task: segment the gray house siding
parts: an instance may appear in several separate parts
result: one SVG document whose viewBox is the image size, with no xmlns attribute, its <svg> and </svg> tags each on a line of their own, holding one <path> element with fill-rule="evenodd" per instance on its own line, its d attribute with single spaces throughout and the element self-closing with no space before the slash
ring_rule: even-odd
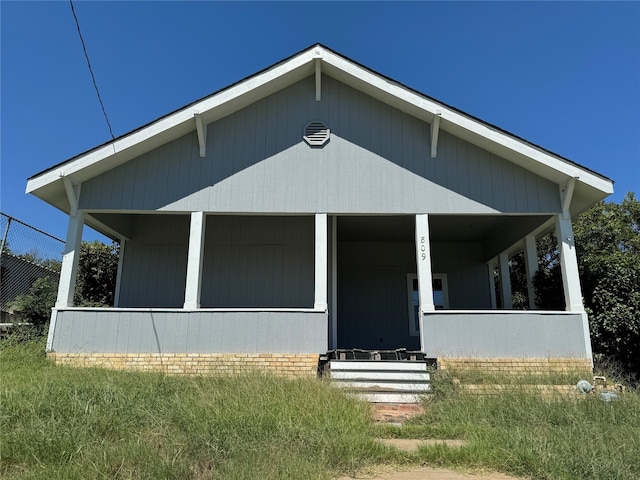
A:
<svg viewBox="0 0 640 480">
<path fill-rule="evenodd" d="M 241 353 L 324 353 L 327 349 L 327 315 L 322 312 L 270 312 L 248 311 L 243 312 L 179 311 L 163 311 L 91 310 L 75 309 L 57 312 L 52 348 L 53 352 L 68 353 Z"/>
<path fill-rule="evenodd" d="M 186 266 L 188 250 L 189 222 L 189 215 L 135 215 L 132 221 L 132 239 L 126 243 L 124 250 L 119 307 L 154 307 L 179 308 L 183 306 L 186 280 Z"/>
<path fill-rule="evenodd" d="M 432 251 L 432 267 L 434 273 L 445 273 L 447 277 L 449 302 L 450 309 L 491 309 L 490 288 L 488 280 L 487 268 L 483 261 L 484 252 L 482 244 L 474 243 L 433 243 L 431 247 Z"/>
<path fill-rule="evenodd" d="M 423 335 L 425 352 L 431 356 L 440 357 L 493 358 L 583 358 L 590 356 L 584 339 L 589 336 L 584 327 L 588 325 L 580 313 L 544 312 L 527 312 L 517 313 L 506 311 L 494 311 L 492 312 L 440 312 L 425 314 L 423 321 L 424 328 Z"/>
<path fill-rule="evenodd" d="M 267 307 L 312 308 L 314 303 L 314 219 L 311 215 L 306 217 L 240 216 L 208 216 L 206 221 L 205 248 L 201 303 L 202 307 Z"/>
<path fill-rule="evenodd" d="M 440 130 L 437 159 L 430 158 L 429 124 L 324 76 L 322 102 L 315 102 L 314 80 L 310 77 L 207 126 L 207 158 L 200 158 L 196 131 L 83 183 L 80 208 L 91 210 L 141 210 L 286 213 L 509 213 L 552 213 L 560 211 L 558 186 L 526 170 Z M 331 129 L 331 140 L 322 148 L 311 148 L 302 139 L 303 127 L 311 120 L 323 120 Z"/>
</svg>

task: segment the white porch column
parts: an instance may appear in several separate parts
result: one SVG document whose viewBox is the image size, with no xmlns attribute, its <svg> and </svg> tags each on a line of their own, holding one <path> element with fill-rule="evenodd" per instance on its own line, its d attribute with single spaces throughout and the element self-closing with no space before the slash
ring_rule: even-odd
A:
<svg viewBox="0 0 640 480">
<path fill-rule="evenodd" d="M 315 282 L 314 309 L 319 310 L 326 311 L 328 307 L 327 295 L 328 263 L 328 234 L 327 213 L 319 213 L 315 215 Z"/>
<path fill-rule="evenodd" d="M 421 313 L 436 311 L 433 299 L 432 268 L 431 263 L 430 244 L 429 223 L 427 214 L 417 214 L 415 220 L 417 270 L 420 310 Z M 420 324 L 422 327 L 422 320 Z"/>
<path fill-rule="evenodd" d="M 488 277 L 490 292 L 490 301 L 491 309 L 497 309 L 497 303 L 496 294 L 495 281 L 494 274 L 495 264 L 491 262 L 487 264 L 488 272 Z"/>
<path fill-rule="evenodd" d="M 525 269 L 527 281 L 527 287 L 529 303 L 529 309 L 536 309 L 537 307 L 535 300 L 534 278 L 538 270 L 537 246 L 535 236 L 531 235 L 527 235 L 524 240 L 523 249 L 525 264 Z"/>
<path fill-rule="evenodd" d="M 114 307 L 120 307 L 120 296 L 121 290 L 122 274 L 126 243 L 125 239 L 121 238 L 119 242 L 119 254 L 117 270 L 114 297 Z"/>
<path fill-rule="evenodd" d="M 558 214 L 555 218 L 556 233 L 560 255 L 560 261 L 566 308 L 567 311 L 576 312 L 584 312 L 584 308 L 579 278 L 579 273 L 572 227 L 570 216 L 566 215 Z"/>
<path fill-rule="evenodd" d="M 196 309 L 200 308 L 201 285 L 203 265 L 205 230 L 206 218 L 204 212 L 191 212 L 187 267 L 184 309 Z"/>
<path fill-rule="evenodd" d="M 509 310 L 513 308 L 512 301 L 512 295 L 509 264 L 509 258 L 507 253 L 504 252 L 499 255 L 499 273 L 501 290 L 502 308 Z"/>
<path fill-rule="evenodd" d="M 81 244 L 85 215 L 83 211 L 77 210 L 75 215 L 70 215 L 65 244 L 59 282 L 58 293 L 55 308 L 64 308 L 73 306 L 73 299 L 76 285 L 77 273 Z"/>
</svg>

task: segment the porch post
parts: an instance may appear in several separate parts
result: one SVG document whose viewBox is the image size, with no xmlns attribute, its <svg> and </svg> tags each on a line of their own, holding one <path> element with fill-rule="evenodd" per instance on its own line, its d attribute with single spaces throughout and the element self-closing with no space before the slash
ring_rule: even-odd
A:
<svg viewBox="0 0 640 480">
<path fill-rule="evenodd" d="M 205 230 L 206 218 L 204 212 L 192 212 L 191 215 L 186 280 L 184 309 L 196 309 L 200 308 L 201 285 L 203 265 Z"/>
<path fill-rule="evenodd" d="M 536 238 L 532 235 L 527 235 L 524 240 L 523 251 L 525 262 L 525 269 L 527 280 L 527 287 L 529 303 L 529 309 L 536 309 L 537 307 L 535 296 L 534 279 L 539 268 L 538 263 Z"/>
<path fill-rule="evenodd" d="M 490 292 L 490 301 L 491 309 L 497 309 L 497 304 L 496 293 L 494 273 L 495 263 L 494 265 L 493 261 L 487 264 L 488 272 L 488 276 Z"/>
<path fill-rule="evenodd" d="M 504 252 L 499 255 L 499 270 L 502 304 L 502 308 L 509 310 L 513 308 L 512 301 L 512 295 L 509 264 L 509 258 L 507 253 Z"/>
<path fill-rule="evenodd" d="M 114 296 L 114 307 L 120 307 L 120 296 L 122 277 L 122 273 L 124 258 L 126 243 L 126 239 L 120 239 L 119 246 L 119 252 L 118 264 L 117 268 L 115 289 Z"/>
<path fill-rule="evenodd" d="M 415 219 L 416 225 L 416 250 L 417 266 L 418 288 L 420 308 L 421 313 L 436 311 L 433 299 L 432 270 L 430 248 L 430 239 L 428 218 L 428 214 L 418 214 Z"/>
<path fill-rule="evenodd" d="M 327 280 L 328 276 L 327 272 L 328 266 L 328 236 L 327 213 L 319 213 L 315 215 L 315 282 L 314 305 L 314 310 L 327 311 L 328 306 L 327 297 Z"/>
<path fill-rule="evenodd" d="M 581 289 L 579 279 L 579 273 L 572 227 L 570 216 L 561 214 L 557 214 L 555 218 L 556 233 L 560 255 L 560 262 L 563 284 L 565 300 L 565 310 L 573 312 L 584 312 Z"/>
<path fill-rule="evenodd" d="M 70 214 L 62 263 L 57 298 L 55 308 L 64 308 L 73 306 L 73 299 L 76 285 L 77 273 L 85 215 L 82 210 L 76 210 L 75 214 Z"/>
<path fill-rule="evenodd" d="M 425 312 L 431 312 L 435 311 L 435 307 L 433 299 L 432 268 L 431 264 L 430 241 L 429 223 L 428 214 L 417 214 L 415 218 L 415 239 L 419 303 L 419 313 L 420 345 L 421 351 L 424 351 L 424 341 L 423 316 Z"/>
</svg>

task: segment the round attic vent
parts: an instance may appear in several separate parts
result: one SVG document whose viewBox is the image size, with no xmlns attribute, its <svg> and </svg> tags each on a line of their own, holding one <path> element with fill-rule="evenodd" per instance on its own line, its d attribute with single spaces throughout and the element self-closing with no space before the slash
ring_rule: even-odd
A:
<svg viewBox="0 0 640 480">
<path fill-rule="evenodd" d="M 329 140 L 330 136 L 330 129 L 323 123 L 319 121 L 312 121 L 305 126 L 303 138 L 310 146 L 322 146 Z"/>
</svg>

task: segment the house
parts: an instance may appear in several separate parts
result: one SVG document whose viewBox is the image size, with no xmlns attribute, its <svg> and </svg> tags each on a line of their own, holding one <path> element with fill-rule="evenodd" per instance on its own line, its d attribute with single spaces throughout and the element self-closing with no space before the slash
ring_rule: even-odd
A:
<svg viewBox="0 0 640 480">
<path fill-rule="evenodd" d="M 47 350 L 59 362 L 194 373 L 262 366 L 289 374 L 315 374 L 319 357 L 334 349 L 392 350 L 405 348 L 451 364 L 462 359 L 523 365 L 591 365 L 592 354 L 587 319 L 583 306 L 570 218 L 613 193 L 613 182 L 604 176 L 381 75 L 324 46 L 317 44 L 226 88 L 29 178 L 26 190 L 70 215 L 57 302 L 52 315 Z M 537 270 L 535 238 L 552 230 L 558 235 L 567 311 L 539 311 L 532 300 L 530 310 L 512 311 L 508 268 L 509 255 L 524 249 L 529 280 Z M 121 242 L 115 308 L 79 308 L 72 305 L 80 242 L 84 224 Z M 495 266 L 500 272 L 499 302 L 494 283 Z"/>
</svg>

